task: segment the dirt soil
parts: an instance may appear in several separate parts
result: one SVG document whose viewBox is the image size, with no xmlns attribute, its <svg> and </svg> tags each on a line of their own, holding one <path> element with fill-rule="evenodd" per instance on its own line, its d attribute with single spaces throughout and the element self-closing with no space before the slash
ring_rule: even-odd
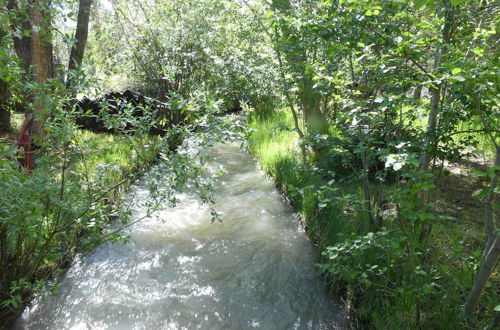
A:
<svg viewBox="0 0 500 330">
<path fill-rule="evenodd" d="M 472 194 L 479 189 L 488 189 L 490 185 L 490 179 L 487 177 L 478 177 L 472 170 L 486 171 L 494 163 L 485 157 L 472 157 L 474 158 L 464 159 L 457 162 L 444 162 L 444 170 L 437 185 L 438 197 L 437 204 L 438 208 L 441 212 L 455 217 L 457 222 L 465 222 L 474 223 L 482 226 L 484 223 L 484 199 L 479 197 L 473 197 Z"/>
</svg>

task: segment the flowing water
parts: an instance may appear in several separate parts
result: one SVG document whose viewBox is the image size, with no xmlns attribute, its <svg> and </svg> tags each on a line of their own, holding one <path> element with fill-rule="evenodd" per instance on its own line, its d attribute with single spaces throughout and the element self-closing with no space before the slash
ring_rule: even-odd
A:
<svg viewBox="0 0 500 330">
<path fill-rule="evenodd" d="M 178 196 L 181 201 L 177 207 L 160 211 L 158 216 L 145 219 L 129 228 L 130 239 L 129 243 L 103 244 L 78 260 L 62 279 L 56 295 L 43 300 L 38 300 L 24 312 L 16 327 L 20 329 L 307 329 L 338 329 L 347 327 L 340 302 L 329 294 L 324 284 L 316 274 L 314 265 L 317 260 L 317 252 L 300 228 L 298 220 L 248 154 L 232 144 L 221 144 L 209 149 L 210 163 L 222 167 L 226 173 L 216 181 L 216 210 L 222 212 L 223 223 L 211 223 L 208 207 L 200 203 L 196 195 L 187 193 Z M 145 198 L 148 191 L 139 185 L 135 189 L 134 198 Z M 134 216 L 139 217 L 142 210 L 136 210 Z"/>
</svg>

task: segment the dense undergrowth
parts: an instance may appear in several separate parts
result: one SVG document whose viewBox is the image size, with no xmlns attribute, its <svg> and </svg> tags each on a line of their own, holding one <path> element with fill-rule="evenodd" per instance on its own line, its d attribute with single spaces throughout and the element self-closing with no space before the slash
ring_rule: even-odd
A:
<svg viewBox="0 0 500 330">
<path fill-rule="evenodd" d="M 7 270 L 2 272 L 0 296 L 0 323 L 5 324 L 29 301 L 34 294 L 47 294 L 49 281 L 62 272 L 72 261 L 75 254 L 87 251 L 102 241 L 102 230 L 111 224 L 118 214 L 126 191 L 130 184 L 156 160 L 160 149 L 160 139 L 156 137 L 137 137 L 89 133 L 70 125 L 64 130 L 48 130 L 47 143 L 35 152 L 36 167 L 33 173 L 20 169 L 16 157 L 16 151 L 7 140 L 0 140 L 0 147 L 4 156 L 0 161 L 0 213 L 2 217 L 0 228 L 2 251 L 0 262 L 2 269 Z M 63 132 L 71 135 L 71 139 L 64 139 L 67 143 L 61 144 L 60 136 L 49 136 L 57 131 L 59 135 Z M 107 239 L 118 239 L 115 235 Z"/>
<path fill-rule="evenodd" d="M 330 176 L 326 168 L 319 168 L 313 160 L 302 158 L 297 135 L 294 130 L 291 116 L 284 112 L 277 112 L 270 116 L 260 117 L 255 115 L 250 118 L 250 127 L 254 129 L 251 135 L 249 149 L 258 159 L 264 170 L 275 179 L 277 185 L 301 215 L 308 234 L 319 246 L 323 256 L 317 270 L 331 283 L 332 289 L 342 294 L 354 318 L 354 326 L 384 329 L 422 328 L 427 329 L 488 328 L 494 315 L 491 306 L 496 306 L 499 289 L 498 274 L 494 275 L 485 291 L 479 313 L 470 318 L 465 316 L 462 307 L 480 262 L 480 254 L 485 237 L 483 226 L 477 220 L 478 214 L 482 214 L 482 203 L 466 204 L 467 211 L 455 218 L 447 216 L 459 205 L 447 196 L 439 196 L 438 203 L 444 205 L 428 239 L 421 241 L 415 238 L 411 222 L 404 222 L 395 215 L 395 211 L 388 207 L 382 223 L 375 228 L 367 226 L 366 213 L 362 205 L 363 195 L 360 186 L 360 178 L 352 175 Z M 396 184 L 387 183 L 385 187 L 389 195 L 396 190 Z M 398 198 L 417 198 L 407 192 Z M 470 195 L 464 195 L 462 200 L 467 203 Z"/>
</svg>

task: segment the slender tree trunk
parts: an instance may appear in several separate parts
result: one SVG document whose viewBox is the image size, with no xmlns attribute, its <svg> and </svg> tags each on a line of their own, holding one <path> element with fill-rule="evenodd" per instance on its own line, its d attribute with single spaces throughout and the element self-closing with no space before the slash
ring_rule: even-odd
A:
<svg viewBox="0 0 500 330">
<path fill-rule="evenodd" d="M 11 115 L 9 109 L 7 108 L 7 104 L 10 97 L 9 92 L 9 88 L 8 84 L 4 80 L 0 79 L 0 137 L 5 135 L 9 135 L 12 131 L 11 122 Z M 2 40 L 6 36 L 6 32 L 0 28 L 0 47 L 3 47 Z"/>
<path fill-rule="evenodd" d="M 90 15 L 91 8 L 92 4 L 92 0 L 79 0 L 79 8 L 77 21 L 77 25 L 75 35 L 76 43 L 72 45 L 68 68 L 71 70 L 79 67 L 82 63 L 83 58 L 88 35 L 88 31 Z"/>
<path fill-rule="evenodd" d="M 295 129 L 300 138 L 304 138 L 304 134 L 300 128 L 297 111 L 296 112 L 295 106 L 289 91 L 284 85 L 283 90 L 286 100 L 291 111 Z M 281 78 L 284 84 L 285 78 L 285 67 L 283 62 L 283 58 L 279 43 L 279 38 L 280 38 L 278 25 L 276 25 L 274 29 L 275 47 L 274 47 L 278 61 L 279 65 L 279 70 Z M 289 0 L 272 0 L 272 8 L 278 12 L 288 14 L 290 10 L 290 4 Z M 295 63 L 297 59 L 295 56 L 290 56 L 290 54 L 285 54 L 285 59 L 289 62 Z M 285 28 L 281 26 L 281 31 L 284 39 L 289 35 L 289 31 Z M 302 156 L 305 157 L 305 151 L 302 147 Z"/>
<path fill-rule="evenodd" d="M 496 235 L 496 237 L 490 248 L 484 261 L 477 275 L 472 289 L 466 301 L 464 309 L 467 314 L 470 314 L 475 311 L 479 303 L 480 298 L 488 280 L 494 269 L 498 261 L 500 254 L 500 235 Z"/>
<path fill-rule="evenodd" d="M 498 171 L 491 177 L 490 189 L 489 193 L 485 202 L 485 221 L 487 237 L 487 240 L 483 254 L 484 259 L 485 258 L 492 245 L 495 238 L 495 213 L 494 209 L 496 192 L 497 184 L 497 177 Z M 500 146 L 496 146 L 496 154 L 494 166 L 496 167 L 500 166 Z"/>
<path fill-rule="evenodd" d="M 305 136 L 304 135 L 299 125 L 298 116 L 293 102 L 289 92 L 285 85 L 283 89 L 286 100 L 289 106 L 292 113 L 293 123 L 294 121 L 294 127 L 297 133 L 301 139 Z M 277 45 L 276 47 L 276 52 L 278 60 L 279 65 L 279 69 L 282 80 L 285 81 L 284 67 L 283 66 L 281 53 Z M 305 152 L 302 147 L 302 155 L 305 156 Z M 276 39 L 278 33 L 276 30 Z"/>
<path fill-rule="evenodd" d="M 441 98 L 442 84 L 438 83 L 431 87 L 431 106 L 428 119 L 427 128 L 427 135 L 424 141 L 423 152 L 420 158 L 419 167 L 420 171 L 428 171 L 431 157 L 429 151 L 430 147 L 434 144 L 435 139 L 437 119 Z M 452 23 L 452 7 L 448 0 L 447 0 L 445 8 L 445 21 L 442 36 L 443 42 L 436 47 L 433 68 L 433 73 L 439 73 L 444 56 L 447 51 L 447 45 L 449 42 L 451 37 Z"/>
<path fill-rule="evenodd" d="M 369 146 L 367 145 L 365 149 L 360 153 L 360 155 L 362 162 L 363 171 L 362 178 L 362 182 L 365 202 L 365 206 L 368 217 L 369 223 L 372 228 L 375 224 L 375 219 L 373 213 L 372 206 L 370 189 L 369 182 L 369 169 L 367 157 L 366 152 Z"/>
<path fill-rule="evenodd" d="M 312 74 L 306 73 L 306 65 L 308 61 L 307 50 L 304 48 L 284 52 L 284 58 L 291 67 L 297 67 L 298 65 L 302 68 L 301 72 L 295 72 L 302 77 L 299 82 L 299 89 L 298 98 L 303 115 L 304 125 L 303 129 L 307 129 L 308 133 L 326 133 L 328 129 L 325 116 L 321 111 L 320 106 L 320 95 L 314 91 L 313 87 L 314 83 L 312 79 Z M 285 15 L 289 15 L 292 9 L 291 8 L 290 0 L 273 0 L 271 5 L 274 10 Z M 286 40 L 293 36 L 291 29 L 283 23 L 280 27 L 283 39 Z M 297 116 L 294 112 L 293 114 L 295 122 Z M 278 41 L 276 47 L 279 48 Z M 278 37 L 277 30 L 275 35 Z"/>
<path fill-rule="evenodd" d="M 500 255 L 500 234 L 496 233 L 496 224 L 495 199 L 496 195 L 498 170 L 495 169 L 491 179 L 490 190 L 485 202 L 485 223 L 487 238 L 483 255 L 484 261 L 475 280 L 473 287 L 467 299 L 464 309 L 467 314 L 473 313 L 476 309 L 479 303 L 483 291 L 489 278 L 497 265 Z M 496 149 L 496 154 L 494 167 L 500 166 L 500 148 L 481 110 L 481 100 L 477 97 L 476 102 L 477 109 L 486 131 Z M 497 328 L 500 322 L 500 313 L 495 311 L 495 315 L 492 328 Z"/>
<path fill-rule="evenodd" d="M 431 106 L 428 119 L 426 134 L 423 145 L 423 150 L 419 160 L 419 170 L 426 173 L 429 169 L 431 158 L 431 147 L 435 145 L 436 139 L 437 118 L 441 101 L 442 85 L 441 83 L 436 83 L 430 88 L 431 96 Z M 442 41 L 436 48 L 433 66 L 433 73 L 438 75 L 441 70 L 441 65 L 446 54 L 448 45 L 451 38 L 453 19 L 453 9 L 449 0 L 445 0 L 445 7 L 444 12 L 445 20 L 442 35 Z M 427 196 L 426 191 L 419 191 L 419 198 L 421 202 L 425 201 Z"/>
<path fill-rule="evenodd" d="M 372 228 L 375 224 L 375 219 L 373 215 L 373 211 L 371 199 L 371 195 L 369 181 L 369 164 L 367 155 L 367 151 L 370 146 L 368 142 L 366 142 L 363 131 L 360 126 L 358 129 L 357 134 L 358 140 L 363 143 L 366 143 L 366 146 L 360 154 L 360 156 L 362 163 L 362 170 L 361 181 L 363 189 L 364 197 L 364 203 L 370 225 Z M 349 61 L 349 65 L 352 83 L 356 81 L 353 62 L 352 57 L 352 53 L 350 52 L 348 57 Z M 364 125 L 366 124 L 363 119 L 358 125 Z"/>
<path fill-rule="evenodd" d="M 421 99 L 422 91 L 423 88 L 421 84 L 417 85 L 419 86 L 416 86 L 413 94 L 413 98 L 416 100 L 420 100 Z"/>
</svg>

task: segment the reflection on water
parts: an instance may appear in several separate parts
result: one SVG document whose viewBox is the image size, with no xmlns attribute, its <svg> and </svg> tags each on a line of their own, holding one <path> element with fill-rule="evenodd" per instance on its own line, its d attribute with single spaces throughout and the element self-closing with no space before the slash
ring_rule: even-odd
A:
<svg viewBox="0 0 500 330">
<path fill-rule="evenodd" d="M 251 328 L 272 329 L 336 329 L 345 324 L 341 304 L 328 294 L 324 284 L 316 275 L 314 265 L 317 253 L 299 227 L 298 221 L 248 154 L 232 144 L 222 144 L 210 149 L 211 163 L 222 167 L 226 173 L 216 184 L 216 209 L 222 212 L 224 223 L 211 224 L 209 210 L 192 194 L 179 195 L 181 202 L 176 208 L 159 211 L 159 218 L 151 217 L 129 228 L 130 243 L 103 244 L 77 262 L 62 280 L 57 296 L 36 302 L 26 310 L 16 326 L 20 329 L 247 329 Z M 147 193 L 146 188 L 136 187 L 135 198 L 144 198 Z M 135 216 L 140 216 L 142 210 L 136 210 Z"/>
</svg>

